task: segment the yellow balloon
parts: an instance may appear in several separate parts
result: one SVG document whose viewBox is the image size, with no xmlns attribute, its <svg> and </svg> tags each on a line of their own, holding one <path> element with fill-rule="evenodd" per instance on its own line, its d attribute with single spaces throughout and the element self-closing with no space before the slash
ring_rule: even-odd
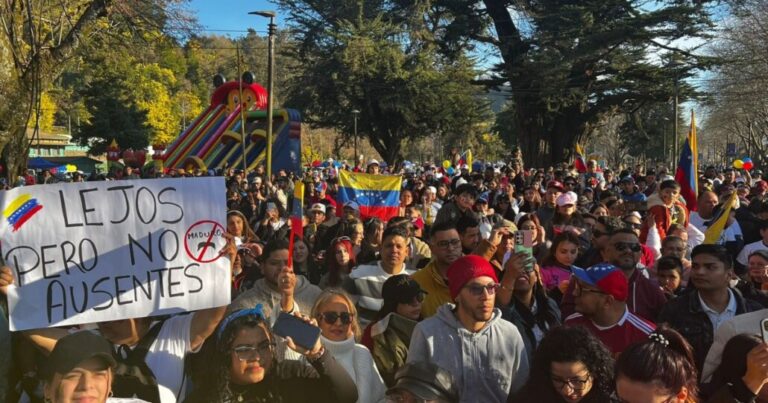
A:
<svg viewBox="0 0 768 403">
<path fill-rule="evenodd" d="M 66 171 L 72 173 L 70 172 L 74 172 L 78 169 L 77 168 L 75 165 L 71 164 L 67 164 L 66 167 Z"/>
<path fill-rule="evenodd" d="M 451 166 L 451 162 L 448 160 L 444 160 L 442 163 L 443 168 L 446 169 L 450 168 Z"/>
<path fill-rule="evenodd" d="M 742 169 L 744 164 L 742 160 L 738 159 L 733 161 L 733 166 L 736 169 Z"/>
</svg>

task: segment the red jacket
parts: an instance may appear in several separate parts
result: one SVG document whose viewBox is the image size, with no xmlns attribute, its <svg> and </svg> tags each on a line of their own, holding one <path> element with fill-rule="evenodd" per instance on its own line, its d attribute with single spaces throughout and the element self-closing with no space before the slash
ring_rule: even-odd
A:
<svg viewBox="0 0 768 403">
<path fill-rule="evenodd" d="M 671 210 L 663 204 L 657 194 L 653 194 L 648 200 L 648 214 L 654 214 L 656 226 L 661 240 L 665 239 L 667 231 L 672 223 Z M 687 228 L 689 221 L 689 212 L 685 205 L 678 201 L 676 201 L 674 206 L 683 212 L 682 223 L 679 219 L 677 222 Z M 640 240 L 643 244 L 646 242 L 649 229 L 645 225 L 641 230 Z"/>
</svg>

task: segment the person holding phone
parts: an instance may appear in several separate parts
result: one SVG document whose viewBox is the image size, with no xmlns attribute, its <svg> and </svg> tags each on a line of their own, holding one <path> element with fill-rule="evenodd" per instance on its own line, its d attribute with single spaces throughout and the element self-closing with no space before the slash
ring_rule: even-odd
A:
<svg viewBox="0 0 768 403">
<path fill-rule="evenodd" d="M 548 297 L 546 290 L 542 284 L 540 270 L 531 256 L 525 252 L 520 252 L 511 255 L 505 265 L 497 298 L 496 305 L 502 310 L 502 318 L 508 320 L 516 326 L 523 337 L 529 360 L 533 359 L 534 352 L 541 341 L 549 330 L 561 324 L 561 315 L 557 302 Z"/>
<path fill-rule="evenodd" d="M 290 360 L 277 361 L 275 350 L 276 337 L 272 333 L 261 306 L 233 312 L 220 323 L 215 335 L 215 348 L 209 364 L 209 374 L 185 402 L 190 403 L 246 402 L 288 402 L 292 403 L 311 402 L 340 402 L 351 403 L 357 401 L 358 393 L 352 379 L 318 340 L 309 350 L 299 347 L 289 338 L 287 342 L 288 347 L 304 357 L 306 361 Z M 295 314 L 308 324 L 316 326 L 316 320 Z"/>
<path fill-rule="evenodd" d="M 354 304 L 346 293 L 339 290 L 327 289 L 319 296 L 312 309 L 311 315 L 319 324 L 321 331 L 320 339 L 324 348 L 337 360 L 350 376 L 358 387 L 359 403 L 369 403 L 384 402 L 385 398 L 386 387 L 376 367 L 370 352 L 364 345 L 356 343 L 362 335 L 357 318 L 357 311 Z"/>
</svg>

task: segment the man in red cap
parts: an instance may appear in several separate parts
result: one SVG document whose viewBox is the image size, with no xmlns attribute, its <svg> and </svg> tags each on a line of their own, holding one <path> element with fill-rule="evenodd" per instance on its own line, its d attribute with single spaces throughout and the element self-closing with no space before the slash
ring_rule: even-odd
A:
<svg viewBox="0 0 768 403">
<path fill-rule="evenodd" d="M 656 329 L 654 324 L 630 312 L 626 303 L 629 292 L 629 288 L 627 278 L 619 268 L 609 263 L 601 263 L 586 269 L 573 267 L 573 279 L 575 283 L 572 294 L 575 298 L 575 313 L 566 318 L 565 325 L 572 326 L 583 326 L 597 337 L 614 355 L 618 355 L 631 344 L 647 339 L 648 335 Z"/>
<path fill-rule="evenodd" d="M 528 376 L 529 366 L 522 337 L 513 324 L 501 318 L 501 311 L 495 307 L 496 292 L 499 286 L 495 271 L 488 261 L 477 255 L 468 255 L 455 260 L 446 271 L 451 299 L 456 303 L 441 305 L 436 315 L 417 324 L 411 339 L 407 362 L 431 362 L 451 373 L 457 383 L 457 389 L 462 402 L 506 402 L 510 391 L 517 391 L 523 384 Z"/>
</svg>

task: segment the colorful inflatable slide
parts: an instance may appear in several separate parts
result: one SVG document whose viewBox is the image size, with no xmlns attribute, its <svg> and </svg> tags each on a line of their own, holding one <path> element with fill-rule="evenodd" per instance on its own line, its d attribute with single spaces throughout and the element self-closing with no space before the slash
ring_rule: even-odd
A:
<svg viewBox="0 0 768 403">
<path fill-rule="evenodd" d="M 167 148 L 164 153 L 164 167 L 169 168 L 181 168 L 188 169 L 243 168 L 243 157 L 249 170 L 266 161 L 267 91 L 261 86 L 253 82 L 250 74 L 246 72 L 242 86 L 243 101 L 239 100 L 241 82 L 233 81 L 224 83 L 222 79 L 214 80 L 218 85 L 211 97 L 211 104 Z M 299 112 L 291 109 L 273 109 L 272 172 L 283 170 L 299 173 L 300 167 L 300 143 L 301 125 Z M 241 126 L 244 120 L 245 136 L 243 140 Z M 241 117 L 241 107 L 245 110 Z"/>
</svg>

